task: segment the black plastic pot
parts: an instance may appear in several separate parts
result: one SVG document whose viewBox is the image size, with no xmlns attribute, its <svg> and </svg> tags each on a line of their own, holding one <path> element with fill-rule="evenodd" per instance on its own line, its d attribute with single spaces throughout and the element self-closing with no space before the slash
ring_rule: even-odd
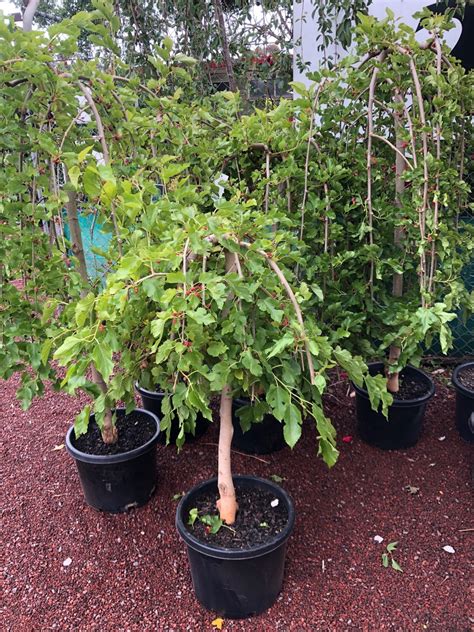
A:
<svg viewBox="0 0 474 632">
<path fill-rule="evenodd" d="M 474 442 L 474 391 L 467 389 L 459 380 L 459 372 L 468 367 L 474 367 L 474 362 L 468 362 L 456 367 L 452 376 L 452 382 L 456 390 L 456 426 L 462 438 L 470 442 Z"/>
<path fill-rule="evenodd" d="M 377 412 L 372 409 L 367 391 L 355 385 L 356 397 L 357 427 L 358 433 L 362 440 L 369 444 L 385 450 L 405 449 L 414 446 L 417 442 L 420 436 L 427 402 L 433 397 L 435 390 L 434 383 L 430 376 L 415 367 L 407 366 L 401 372 L 401 380 L 405 376 L 412 376 L 425 383 L 427 390 L 426 394 L 419 398 L 408 400 L 395 400 L 389 408 L 388 421 L 382 413 L 380 408 Z M 383 374 L 383 363 L 370 363 L 368 368 L 371 375 Z"/>
<path fill-rule="evenodd" d="M 147 503 L 155 489 L 156 481 L 156 449 L 159 433 L 159 421 L 153 413 L 142 409 L 135 410 L 151 417 L 156 424 L 156 432 L 148 442 L 141 446 L 128 452 L 112 455 L 92 455 L 79 451 L 75 446 L 74 427 L 70 428 L 66 436 L 66 447 L 70 455 L 75 459 L 82 487 L 87 504 L 98 510 L 112 513 L 120 513 Z M 125 409 L 116 409 L 117 415 L 125 415 Z M 95 423 L 94 415 L 91 415 L 90 423 Z"/>
<path fill-rule="evenodd" d="M 264 416 L 261 422 L 253 423 L 249 429 L 244 433 L 242 430 L 237 412 L 240 408 L 250 405 L 250 400 L 237 398 L 233 400 L 232 409 L 232 418 L 234 430 L 232 445 L 234 449 L 250 454 L 267 454 L 281 450 L 286 445 L 283 432 L 283 424 L 277 420 L 274 416 L 268 414 Z"/>
<path fill-rule="evenodd" d="M 141 387 L 136 382 L 135 387 L 141 398 L 144 409 L 154 413 L 160 420 L 162 416 L 161 408 L 165 393 L 158 391 L 150 391 Z M 186 442 L 191 442 L 201 437 L 206 431 L 210 422 L 203 417 L 199 412 L 195 422 L 195 429 L 194 434 L 191 432 L 185 432 Z M 179 418 L 172 420 L 170 435 L 170 444 L 175 444 L 180 429 L 179 424 Z M 160 444 L 166 444 L 166 432 L 162 431 L 158 440 Z"/>
<path fill-rule="evenodd" d="M 286 543 L 293 529 L 295 516 L 293 503 L 287 493 L 273 482 L 252 476 L 235 476 L 234 481 L 237 491 L 244 487 L 261 488 L 271 491 L 288 509 L 288 522 L 283 531 L 267 543 L 252 548 L 242 549 L 219 548 L 200 541 L 186 528 L 189 512 L 195 505 L 195 498 L 207 489 L 217 489 L 217 479 L 212 479 L 195 487 L 182 498 L 177 508 L 176 525 L 179 534 L 186 544 L 196 598 L 207 609 L 213 611 L 226 618 L 244 618 L 261 613 L 273 605 L 282 587 L 286 548 Z"/>
</svg>

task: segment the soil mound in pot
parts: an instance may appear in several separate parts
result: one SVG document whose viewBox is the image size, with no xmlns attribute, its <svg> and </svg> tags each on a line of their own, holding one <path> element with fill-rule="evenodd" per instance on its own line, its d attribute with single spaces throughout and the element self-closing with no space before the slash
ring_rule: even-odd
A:
<svg viewBox="0 0 474 632">
<path fill-rule="evenodd" d="M 273 493 L 257 488 L 244 488 L 237 491 L 239 507 L 235 523 L 229 528 L 224 526 L 215 534 L 211 533 L 208 526 L 198 519 L 192 525 L 188 525 L 188 531 L 198 539 L 214 546 L 237 549 L 242 548 L 249 548 L 263 544 L 272 539 L 285 528 L 288 522 L 288 511 L 286 506 L 277 500 Z M 207 490 L 195 499 L 195 507 L 198 511 L 198 516 L 213 515 L 217 514 L 216 502 L 219 496 L 213 491 Z"/>
<path fill-rule="evenodd" d="M 474 364 L 472 364 L 461 368 L 458 373 L 457 378 L 461 385 L 470 391 L 474 392 Z"/>
<path fill-rule="evenodd" d="M 72 437 L 71 441 L 76 449 L 83 453 L 104 456 L 129 452 L 147 443 L 154 435 L 156 431 L 156 425 L 153 419 L 148 415 L 139 411 L 135 410 L 126 415 L 123 411 L 117 411 L 117 421 L 118 439 L 117 443 L 109 445 L 105 444 L 102 440 L 99 428 L 95 422 L 91 422 L 87 432 L 78 438 Z"/>
</svg>

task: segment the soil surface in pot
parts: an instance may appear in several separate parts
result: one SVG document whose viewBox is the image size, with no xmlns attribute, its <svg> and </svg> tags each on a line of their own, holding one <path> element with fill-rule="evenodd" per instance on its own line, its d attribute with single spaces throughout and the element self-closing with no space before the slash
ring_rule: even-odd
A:
<svg viewBox="0 0 474 632">
<path fill-rule="evenodd" d="M 474 392 L 474 366 L 468 366 L 459 371 L 458 376 L 457 376 L 460 383 L 467 389 Z"/>
<path fill-rule="evenodd" d="M 287 507 L 270 492 L 256 488 L 237 488 L 236 492 L 239 508 L 235 522 L 230 528 L 223 525 L 216 534 L 211 533 L 210 527 L 204 523 L 200 519 L 196 519 L 193 526 L 187 525 L 188 530 L 200 541 L 220 547 L 236 549 L 248 549 L 265 543 L 271 540 L 284 529 L 288 520 Z M 208 515 L 217 516 L 216 502 L 219 494 L 212 492 L 207 492 L 196 498 L 194 507 L 198 509 L 199 517 Z M 271 503 L 279 502 L 274 508 Z"/>
<path fill-rule="evenodd" d="M 430 386 L 426 380 L 416 375 L 405 375 L 403 371 L 402 371 L 399 378 L 399 391 L 395 393 L 392 393 L 394 400 L 411 400 L 421 398 L 429 392 Z M 382 370 L 380 374 L 384 375 Z"/>
<path fill-rule="evenodd" d="M 88 454 L 104 456 L 118 454 L 128 452 L 137 448 L 143 445 L 152 438 L 156 431 L 156 423 L 147 415 L 137 411 L 133 411 L 127 415 L 118 417 L 117 421 L 118 439 L 117 443 L 111 445 L 105 444 L 102 440 L 99 428 L 96 423 L 91 423 L 86 434 L 82 435 L 78 438 L 73 438 L 73 445 L 81 452 Z"/>
<path fill-rule="evenodd" d="M 317 455 L 314 423 L 303 423 L 302 436 L 294 449 L 259 457 L 232 453 L 234 474 L 251 474 L 269 479 L 276 475 L 284 479 L 281 485 L 293 497 L 296 513 L 295 529 L 288 542 L 283 590 L 274 606 L 251 620 L 224 621 L 222 632 L 466 632 L 474 623 L 469 590 L 471 584 L 474 516 L 472 498 L 472 445 L 461 439 L 455 424 L 456 391 L 450 384 L 451 370 L 436 367 L 436 393 L 427 405 L 424 432 L 418 444 L 406 451 L 386 452 L 367 445 L 356 436 L 355 403 L 350 383 L 335 372 L 324 402 L 327 415 L 332 418 L 338 432 L 339 461 L 329 470 Z M 13 632 L 125 632 L 213 632 L 214 613 L 205 611 L 195 600 L 186 549 L 174 528 L 176 505 L 183 492 L 217 474 L 218 414 L 205 441 L 185 444 L 179 455 L 174 448 L 157 445 L 157 491 L 146 506 L 126 514 L 105 515 L 85 505 L 74 463 L 62 444 L 71 420 L 89 401 L 82 392 L 75 397 L 56 392 L 48 385 L 44 396 L 35 400 L 29 411 L 23 411 L 14 391 L 22 385 L 19 375 L 0 383 L 0 476 L 2 491 L 0 534 L 2 545 L 2 630 Z M 383 567 L 381 557 L 388 543 L 399 541 L 394 556 L 404 573 Z"/>
</svg>

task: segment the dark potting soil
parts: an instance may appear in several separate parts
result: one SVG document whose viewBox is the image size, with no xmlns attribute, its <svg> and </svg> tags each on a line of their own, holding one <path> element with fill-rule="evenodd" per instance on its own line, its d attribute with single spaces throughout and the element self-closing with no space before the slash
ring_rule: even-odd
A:
<svg viewBox="0 0 474 632">
<path fill-rule="evenodd" d="M 399 379 L 399 391 L 393 394 L 394 400 L 411 400 L 421 398 L 429 392 L 430 388 L 429 384 L 423 379 L 413 375 L 405 376 L 402 373 Z"/>
<path fill-rule="evenodd" d="M 219 547 L 237 549 L 252 548 L 270 541 L 285 528 L 288 520 L 288 511 L 284 503 L 280 500 L 275 508 L 271 504 L 277 497 L 271 492 L 256 488 L 242 488 L 236 490 L 239 507 L 235 523 L 230 527 L 222 526 L 218 532 L 214 534 L 210 533 L 210 528 L 199 519 L 195 519 L 194 526 L 188 525 L 188 530 L 197 538 L 203 542 Z M 208 491 L 197 497 L 194 505 L 197 509 L 200 517 L 207 515 L 214 516 L 218 514 L 216 504 L 218 493 Z"/>
<path fill-rule="evenodd" d="M 133 411 L 127 415 L 118 416 L 117 420 L 118 440 L 116 444 L 108 445 L 103 442 L 97 424 L 91 423 L 86 434 L 82 435 L 78 439 L 73 438 L 73 446 L 83 453 L 104 456 L 124 453 L 135 449 L 143 445 L 152 438 L 156 431 L 156 425 L 151 417 L 145 414 L 135 411 Z"/>
<path fill-rule="evenodd" d="M 474 392 L 474 366 L 468 366 L 459 371 L 458 375 L 458 379 L 461 384 L 467 389 Z"/>
</svg>

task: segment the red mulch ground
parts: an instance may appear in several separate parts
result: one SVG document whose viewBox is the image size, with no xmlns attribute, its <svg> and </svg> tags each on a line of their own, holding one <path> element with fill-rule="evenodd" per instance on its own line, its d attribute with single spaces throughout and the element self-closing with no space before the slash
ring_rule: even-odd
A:
<svg viewBox="0 0 474 632">
<path fill-rule="evenodd" d="M 340 437 L 354 435 L 351 443 L 340 442 L 341 458 L 331 472 L 316 456 L 314 433 L 309 426 L 296 448 L 265 457 L 267 464 L 247 456 L 234 455 L 234 472 L 285 476 L 284 486 L 294 498 L 298 521 L 289 543 L 284 588 L 276 604 L 267 613 L 248 621 L 225 621 L 224 630 L 295 631 L 391 630 L 457 632 L 473 629 L 468 597 L 469 555 L 473 548 L 471 484 L 472 447 L 461 440 L 454 426 L 454 392 L 445 386 L 447 373 L 437 377 L 437 395 L 429 405 L 423 437 L 414 449 L 393 453 L 383 452 L 363 444 L 355 435 L 354 400 L 346 396 L 347 385 L 340 385 L 328 399 L 328 409 L 338 428 Z M 16 380 L 0 384 L 2 415 L 0 423 L 1 444 L 3 605 L 1 629 L 12 631 L 157 631 L 212 630 L 213 613 L 205 612 L 194 599 L 185 550 L 174 529 L 175 502 L 171 497 L 216 473 L 216 447 L 217 427 L 213 427 L 197 444 L 185 446 L 179 457 L 172 448 L 158 447 L 159 477 L 158 490 L 148 505 L 127 515 L 102 515 L 84 505 L 74 463 L 64 449 L 53 449 L 64 442 L 65 431 L 85 401 L 49 392 L 25 414 L 14 398 Z M 400 542 L 395 556 L 404 573 L 381 567 L 381 554 L 390 541 Z M 443 551 L 445 544 L 455 548 L 454 555 Z M 416 494 L 409 494 L 405 486 L 420 488 Z M 376 534 L 384 538 L 382 545 L 374 541 Z M 72 558 L 71 566 L 63 567 L 64 559 Z"/>
</svg>

